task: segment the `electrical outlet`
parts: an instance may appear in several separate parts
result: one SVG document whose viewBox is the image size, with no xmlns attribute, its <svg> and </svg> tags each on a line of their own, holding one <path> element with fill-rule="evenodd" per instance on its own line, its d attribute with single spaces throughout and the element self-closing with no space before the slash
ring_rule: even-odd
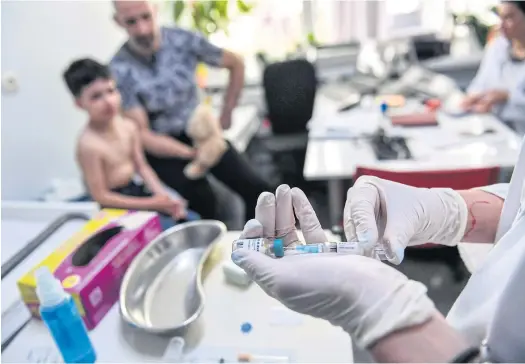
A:
<svg viewBox="0 0 525 364">
<path fill-rule="evenodd" d="M 18 80 L 16 76 L 13 72 L 5 72 L 2 76 L 2 90 L 8 92 L 15 92 L 17 91 L 19 86 L 18 84 Z"/>
</svg>

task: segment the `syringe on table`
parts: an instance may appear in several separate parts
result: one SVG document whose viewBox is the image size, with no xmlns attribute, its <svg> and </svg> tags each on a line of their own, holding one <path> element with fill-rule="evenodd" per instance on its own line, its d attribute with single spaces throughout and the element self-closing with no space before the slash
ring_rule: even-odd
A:
<svg viewBox="0 0 525 364">
<path fill-rule="evenodd" d="M 272 241 L 265 238 L 252 238 L 250 239 L 243 239 L 235 240 L 232 245 L 232 251 L 239 249 L 247 249 L 257 251 L 272 257 L 280 258 L 284 256 L 306 254 L 332 253 L 345 254 L 364 255 L 365 251 L 361 245 L 357 242 L 330 242 L 307 244 L 300 244 L 288 246 L 284 246 L 282 239 L 276 239 Z M 375 259 L 389 261 L 395 258 L 393 253 L 388 244 L 379 243 L 372 251 L 371 257 Z"/>
</svg>

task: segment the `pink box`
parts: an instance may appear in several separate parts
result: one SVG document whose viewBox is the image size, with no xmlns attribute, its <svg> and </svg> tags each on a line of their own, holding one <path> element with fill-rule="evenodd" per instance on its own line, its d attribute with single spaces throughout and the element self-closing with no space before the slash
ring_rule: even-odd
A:
<svg viewBox="0 0 525 364">
<path fill-rule="evenodd" d="M 157 236 L 163 231 L 157 214 L 150 212 L 135 212 L 123 210 L 104 209 L 83 227 L 79 232 L 69 239 L 48 257 L 19 280 L 18 284 L 22 298 L 35 317 L 39 317 L 39 305 L 36 293 L 36 282 L 33 274 L 36 269 L 42 266 L 47 266 L 61 282 L 63 286 L 73 297 L 88 329 L 93 329 L 103 318 L 119 298 L 120 285 L 126 271 L 134 257 Z"/>
</svg>

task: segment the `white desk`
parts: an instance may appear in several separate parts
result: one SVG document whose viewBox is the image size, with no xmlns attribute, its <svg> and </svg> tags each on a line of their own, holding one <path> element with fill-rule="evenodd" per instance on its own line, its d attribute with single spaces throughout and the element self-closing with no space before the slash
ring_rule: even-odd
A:
<svg viewBox="0 0 525 364">
<path fill-rule="evenodd" d="M 369 141 L 359 137 L 365 134 L 369 134 L 376 130 L 380 119 L 377 112 L 359 108 L 343 113 L 336 113 L 337 104 L 321 94 L 316 100 L 315 113 L 310 125 L 310 138 L 308 144 L 304 169 L 304 177 L 309 180 L 327 180 L 329 189 L 329 203 L 332 223 L 336 223 L 343 210 L 344 196 L 342 180 L 354 177 L 357 167 L 371 167 L 379 169 L 395 171 L 418 171 L 478 168 L 495 166 L 506 168 L 512 168 L 517 160 L 521 138 L 491 115 L 476 115 L 460 118 L 453 118 L 442 113 L 438 115 L 439 127 L 387 128 L 388 135 L 401 135 L 407 137 L 407 143 L 413 155 L 413 160 L 398 160 L 378 161 Z M 326 128 L 341 129 L 332 137 L 326 132 L 324 138 L 319 137 Z M 467 135 L 471 133 L 481 132 L 487 129 L 492 129 L 494 133 L 478 135 Z"/>
<path fill-rule="evenodd" d="M 268 296 L 257 286 L 253 284 L 246 290 L 227 285 L 224 281 L 223 273 L 219 266 L 215 266 L 205 281 L 204 287 L 206 298 L 205 308 L 197 326 L 186 339 L 194 348 L 213 347 L 222 347 L 235 348 L 241 352 L 245 349 L 280 349 L 291 353 L 296 362 L 327 363 L 350 363 L 353 359 L 351 341 L 346 333 L 324 321 L 301 315 L 299 325 L 272 326 L 271 322 L 276 308 L 282 309 L 282 305 Z M 167 344 L 167 340 L 159 337 L 142 334 L 121 323 L 118 307 L 116 304 L 99 325 L 90 334 L 98 355 L 98 362 L 145 362 L 160 361 Z M 2 354 L 2 362 L 18 363 L 27 362 L 28 352 L 33 348 L 53 347 L 52 339 L 41 321 L 33 319 L 19 334 Z M 215 256 L 219 259 L 229 259 L 232 240 L 239 236 L 239 232 L 228 232 L 220 243 Z M 250 322 L 254 329 L 248 334 L 242 334 L 240 327 L 243 322 Z"/>
</svg>

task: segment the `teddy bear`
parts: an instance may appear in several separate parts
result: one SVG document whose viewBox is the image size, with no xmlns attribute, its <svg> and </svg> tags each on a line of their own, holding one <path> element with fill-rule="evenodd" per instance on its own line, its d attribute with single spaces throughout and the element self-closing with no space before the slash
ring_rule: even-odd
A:
<svg viewBox="0 0 525 364">
<path fill-rule="evenodd" d="M 211 106 L 207 103 L 202 103 L 197 106 L 186 127 L 186 133 L 193 141 L 194 147 L 196 150 L 196 157 L 184 168 L 184 173 L 187 178 L 193 180 L 203 177 L 209 169 L 217 164 L 227 150 L 228 146 L 222 135 L 222 128 L 218 120 L 213 113 Z"/>
</svg>

